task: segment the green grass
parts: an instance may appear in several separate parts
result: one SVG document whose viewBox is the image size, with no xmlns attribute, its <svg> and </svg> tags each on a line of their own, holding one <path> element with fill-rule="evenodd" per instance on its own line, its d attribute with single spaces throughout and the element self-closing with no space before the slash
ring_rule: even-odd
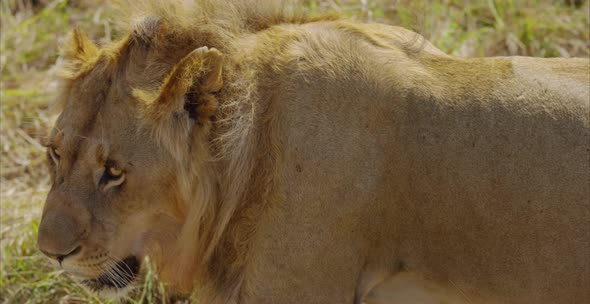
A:
<svg viewBox="0 0 590 304">
<path fill-rule="evenodd" d="M 44 151 L 40 143 L 52 121 L 47 106 L 55 96 L 56 83 L 53 66 L 59 59 L 58 50 L 70 29 L 78 25 L 100 44 L 113 40 L 111 24 L 108 19 L 110 7 L 106 0 L 79 0 L 70 2 L 61 0 L 0 0 L 0 100 L 1 104 L 0 121 L 0 246 L 1 252 L 0 303 L 105 303 L 82 288 L 64 273 L 51 267 L 36 250 L 35 239 L 43 202 L 49 186 L 44 160 Z M 559 0 L 446 0 L 442 1 L 384 0 L 307 0 L 302 3 L 310 11 L 338 10 L 356 20 L 386 23 L 400 25 L 420 32 L 445 52 L 460 56 L 525 55 L 543 57 L 588 57 L 590 53 L 590 18 L 589 1 Z M 166 292 L 149 268 L 143 287 L 130 303 L 161 303 L 166 297 Z M 568 3 L 579 2 L 578 6 Z"/>
</svg>

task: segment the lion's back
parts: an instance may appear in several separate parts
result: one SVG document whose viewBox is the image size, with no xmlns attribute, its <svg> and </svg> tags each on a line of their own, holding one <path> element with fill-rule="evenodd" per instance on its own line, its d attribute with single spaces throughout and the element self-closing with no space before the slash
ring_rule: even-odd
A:
<svg viewBox="0 0 590 304">
<path fill-rule="evenodd" d="M 356 255 L 360 249 L 368 264 L 390 261 L 382 266 L 389 269 L 400 263 L 403 269 L 423 272 L 438 280 L 452 280 L 469 293 L 483 297 L 497 295 L 524 295 L 542 302 L 558 299 L 581 299 L 587 296 L 590 266 L 585 258 L 589 247 L 575 240 L 589 240 L 589 210 L 590 184 L 588 104 L 589 92 L 583 81 L 587 78 L 588 59 L 557 60 L 510 58 L 462 59 L 440 54 L 429 46 L 419 50 L 404 44 L 407 32 L 386 31 L 384 27 L 332 23 L 311 26 L 284 54 L 285 69 L 274 69 L 275 74 L 273 88 L 281 88 L 281 97 L 274 106 L 281 118 L 278 138 L 285 138 L 280 148 L 285 154 L 280 172 L 285 192 L 285 215 L 310 224 L 291 231 L 282 229 L 287 242 L 302 250 L 324 242 L 341 254 Z M 342 267 L 335 262 L 316 266 L 328 271 Z M 365 244 L 372 250 L 352 248 L 346 244 Z M 279 215 L 271 226 L 286 222 Z M 561 266 L 547 269 L 547 263 Z"/>
</svg>

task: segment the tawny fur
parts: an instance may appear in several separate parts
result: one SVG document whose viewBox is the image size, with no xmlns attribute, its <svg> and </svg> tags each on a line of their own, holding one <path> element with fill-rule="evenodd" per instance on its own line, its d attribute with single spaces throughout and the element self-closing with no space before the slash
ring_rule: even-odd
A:
<svg viewBox="0 0 590 304">
<path fill-rule="evenodd" d="M 122 40 L 99 48 L 77 29 L 64 49 L 63 90 L 57 107 L 61 113 L 49 143 L 60 151 L 60 160 L 52 168 L 54 186 L 48 197 L 39 236 L 40 247 L 63 251 L 80 243 L 84 251 L 64 263 L 64 268 L 95 278 L 103 269 L 84 269 L 82 259 L 103 250 L 119 260 L 130 254 L 152 257 L 163 280 L 179 293 L 197 292 L 205 303 L 358 303 L 373 290 L 368 299 L 378 301 L 379 289 L 408 276 L 412 282 L 425 282 L 422 290 L 446 293 L 439 298 L 481 303 L 582 302 L 588 299 L 590 234 L 589 97 L 589 61 L 585 59 L 548 59 L 514 58 L 464 59 L 447 56 L 417 34 L 398 27 L 350 22 L 335 16 L 311 17 L 289 12 L 293 7 L 255 2 L 187 1 L 180 3 L 145 1 L 120 11 L 133 13 L 122 21 Z M 120 190 L 105 190 L 97 181 L 108 161 L 115 161 L 128 176 Z M 80 237 L 54 239 L 59 231 L 75 231 Z M 67 218 L 67 229 L 56 222 Z"/>
</svg>

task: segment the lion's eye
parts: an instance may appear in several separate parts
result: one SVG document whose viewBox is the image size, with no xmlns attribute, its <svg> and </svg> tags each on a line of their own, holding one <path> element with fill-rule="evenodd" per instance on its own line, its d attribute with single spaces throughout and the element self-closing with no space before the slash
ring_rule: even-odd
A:
<svg viewBox="0 0 590 304">
<path fill-rule="evenodd" d="M 116 166 L 106 165 L 102 179 L 102 180 L 105 185 L 105 190 L 109 188 L 114 187 L 121 185 L 124 181 L 125 179 L 125 175 L 123 171 L 123 170 Z"/>
<path fill-rule="evenodd" d="M 122 170 L 117 167 L 107 167 L 107 170 L 106 170 L 111 177 L 117 177 L 121 176 L 122 172 Z"/>
<path fill-rule="evenodd" d="M 49 150 L 50 155 L 53 160 L 56 164 L 59 163 L 61 157 L 59 151 L 54 147 L 50 147 Z"/>
</svg>

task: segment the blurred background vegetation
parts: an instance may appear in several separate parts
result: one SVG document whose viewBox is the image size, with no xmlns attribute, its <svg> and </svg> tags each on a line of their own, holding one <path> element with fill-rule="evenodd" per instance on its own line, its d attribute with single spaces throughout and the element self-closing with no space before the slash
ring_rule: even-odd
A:
<svg viewBox="0 0 590 304">
<path fill-rule="evenodd" d="M 113 9 L 108 0 L 1 0 L 0 13 L 0 100 L 1 104 L 0 123 L 0 246 L 1 252 L 0 303 L 104 303 L 85 290 L 61 271 L 52 268 L 36 250 L 35 239 L 44 197 L 48 189 L 48 178 L 45 166 L 45 153 L 40 143 L 50 124 L 48 105 L 55 96 L 56 80 L 53 67 L 60 59 L 58 50 L 69 30 L 76 26 L 82 28 L 99 43 L 107 43 L 116 38 L 112 30 L 109 11 Z M 590 13 L 588 0 L 441 0 L 437 1 L 391 0 L 305 0 L 300 3 L 311 12 L 338 11 L 356 20 L 400 25 L 420 33 L 445 52 L 459 56 L 482 56 L 521 55 L 543 57 L 590 57 Z M 150 271 L 141 291 L 129 303 L 157 303 L 166 298 L 164 289 L 153 278 Z"/>
</svg>

